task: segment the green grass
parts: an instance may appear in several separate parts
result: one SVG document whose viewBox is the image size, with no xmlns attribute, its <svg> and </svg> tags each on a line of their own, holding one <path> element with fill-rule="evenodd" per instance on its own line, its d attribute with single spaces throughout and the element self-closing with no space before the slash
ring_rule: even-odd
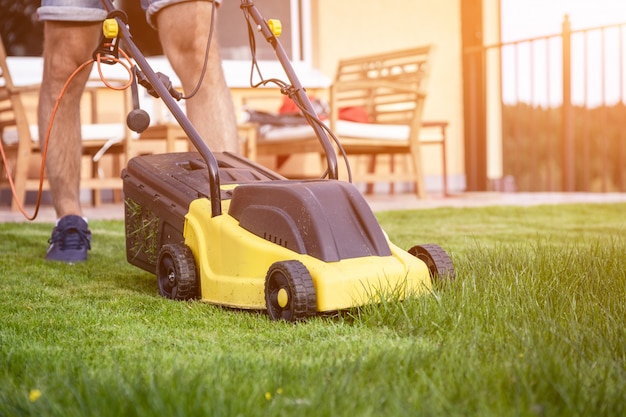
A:
<svg viewBox="0 0 626 417">
<path fill-rule="evenodd" d="M 0 416 L 389 416 L 423 415 L 434 416 L 614 416 L 626 414 L 626 203 L 558 206 L 426 210 L 378 213 L 379 220 L 394 242 L 405 248 L 421 243 L 437 243 L 448 249 L 457 270 L 457 280 L 426 296 L 399 302 L 394 300 L 296 324 L 271 322 L 266 315 L 220 308 L 198 302 L 173 302 L 158 297 L 155 277 L 126 263 L 122 221 L 91 221 L 95 244 L 88 263 L 73 266 L 42 261 L 51 225 L 0 223 Z"/>
</svg>

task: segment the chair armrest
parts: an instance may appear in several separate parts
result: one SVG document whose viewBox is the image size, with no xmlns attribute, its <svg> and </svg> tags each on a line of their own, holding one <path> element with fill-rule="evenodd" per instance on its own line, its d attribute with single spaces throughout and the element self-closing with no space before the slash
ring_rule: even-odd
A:
<svg viewBox="0 0 626 417">
<path fill-rule="evenodd" d="M 32 84 L 28 85 L 18 86 L 13 86 L 9 89 L 9 93 L 12 94 L 30 93 L 37 92 L 40 90 L 40 84 Z"/>
</svg>

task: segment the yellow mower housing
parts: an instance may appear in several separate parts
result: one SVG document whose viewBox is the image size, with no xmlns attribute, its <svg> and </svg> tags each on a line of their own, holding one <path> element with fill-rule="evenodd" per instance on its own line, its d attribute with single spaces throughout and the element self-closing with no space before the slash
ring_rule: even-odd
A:
<svg viewBox="0 0 626 417">
<path fill-rule="evenodd" d="M 236 155 L 225 153 L 215 154 L 220 166 L 222 214 L 213 217 L 203 160 L 196 152 L 142 156 L 132 159 L 123 173 L 126 209 L 127 258 L 129 262 L 156 274 L 161 295 L 174 299 L 198 298 L 210 303 L 244 309 L 267 310 L 272 319 L 301 320 L 315 315 L 359 306 L 379 300 L 381 296 L 404 297 L 423 293 L 431 287 L 433 277 L 453 275 L 453 266 L 445 251 L 436 245 L 415 246 L 406 252 L 389 241 L 362 195 L 352 184 L 334 180 L 288 180 L 269 170 Z"/>
</svg>

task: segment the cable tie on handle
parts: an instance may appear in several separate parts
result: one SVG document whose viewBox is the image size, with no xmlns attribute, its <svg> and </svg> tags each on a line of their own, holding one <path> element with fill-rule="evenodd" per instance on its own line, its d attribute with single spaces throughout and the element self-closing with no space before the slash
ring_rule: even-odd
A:
<svg viewBox="0 0 626 417">
<path fill-rule="evenodd" d="M 112 39 L 103 37 L 101 42 L 99 46 L 93 53 L 92 57 L 94 61 L 99 61 L 103 63 L 110 64 L 115 64 L 119 59 L 119 39 L 117 38 Z"/>
</svg>

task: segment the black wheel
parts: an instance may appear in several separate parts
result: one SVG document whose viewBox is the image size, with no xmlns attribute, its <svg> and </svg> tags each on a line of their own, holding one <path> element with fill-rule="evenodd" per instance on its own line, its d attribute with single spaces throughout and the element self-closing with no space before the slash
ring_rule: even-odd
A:
<svg viewBox="0 0 626 417">
<path fill-rule="evenodd" d="M 292 260 L 292 261 L 275 262 L 269 269 L 266 276 L 265 287 L 265 294 L 266 304 L 269 315 L 272 320 L 277 320 L 294 321 L 303 320 L 316 314 L 317 310 L 317 303 L 315 290 L 311 276 L 306 267 L 299 261 Z"/>
<path fill-rule="evenodd" d="M 187 300 L 197 298 L 199 288 L 194 258 L 190 248 L 183 244 L 164 244 L 161 249 L 158 256 L 156 274 L 160 294 L 164 297 L 175 300 Z"/>
<path fill-rule="evenodd" d="M 425 244 L 412 247 L 408 252 L 424 262 L 428 267 L 433 283 L 440 283 L 446 281 L 454 280 L 455 273 L 453 264 L 449 256 L 443 248 L 435 244 Z"/>
</svg>

